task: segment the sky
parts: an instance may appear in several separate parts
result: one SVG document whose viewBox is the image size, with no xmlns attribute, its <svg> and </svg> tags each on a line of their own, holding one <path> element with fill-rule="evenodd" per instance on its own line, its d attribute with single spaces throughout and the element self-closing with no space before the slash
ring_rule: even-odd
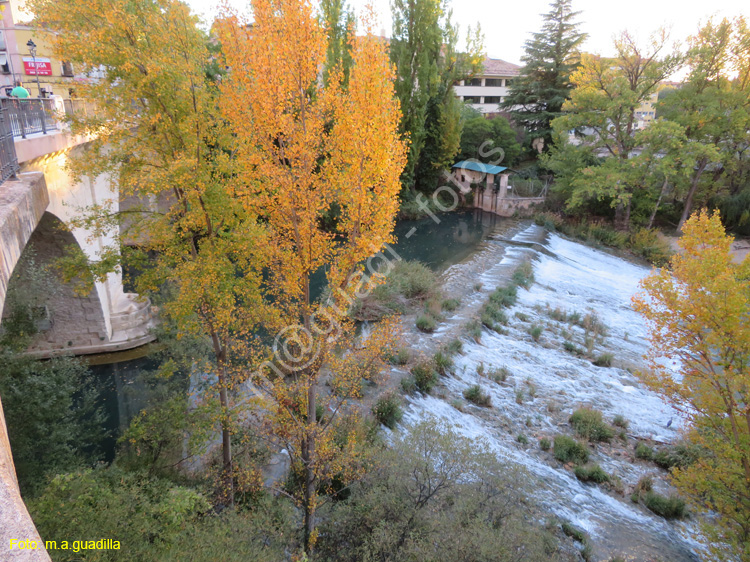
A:
<svg viewBox="0 0 750 562">
<path fill-rule="evenodd" d="M 626 30 L 645 40 L 656 29 L 663 26 L 671 30 L 670 39 L 683 42 L 698 29 L 700 22 L 705 22 L 710 16 L 729 17 L 743 15 L 750 19 L 750 2 L 746 0 L 681 0 L 573 0 L 574 9 L 582 12 L 577 19 L 581 22 L 581 30 L 590 35 L 582 50 L 607 56 L 613 54 L 612 44 L 614 36 Z M 475 26 L 480 22 L 485 38 L 485 48 L 488 56 L 519 64 L 523 53 L 523 44 L 542 25 L 542 15 L 549 10 L 549 0 L 517 0 L 504 2 L 497 0 L 452 0 L 453 20 L 459 24 L 463 38 L 468 26 Z M 198 14 L 211 21 L 216 12 L 217 0 L 186 0 Z M 390 35 L 391 24 L 389 0 L 372 0 L 381 20 L 381 27 Z M 230 0 L 230 4 L 241 10 L 245 10 L 249 3 L 245 0 Z M 360 12 L 368 0 L 349 0 L 350 5 Z"/>
</svg>

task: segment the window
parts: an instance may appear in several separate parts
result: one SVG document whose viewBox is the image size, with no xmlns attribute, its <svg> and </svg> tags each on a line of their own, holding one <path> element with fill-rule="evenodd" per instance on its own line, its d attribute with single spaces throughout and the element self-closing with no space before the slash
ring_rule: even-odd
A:
<svg viewBox="0 0 750 562">
<path fill-rule="evenodd" d="M 0 50 L 4 51 L 6 50 L 6 46 L 5 35 L 4 31 L 0 31 Z"/>
<path fill-rule="evenodd" d="M 485 79 L 485 85 L 488 87 L 501 87 L 502 85 L 502 79 L 496 78 L 489 78 Z"/>
<path fill-rule="evenodd" d="M 72 63 L 63 61 L 65 62 L 62 62 L 62 76 L 70 77 L 74 76 L 74 74 L 73 70 Z"/>
<path fill-rule="evenodd" d="M 10 70 L 8 60 L 7 54 L 5 53 L 0 53 L 0 73 L 5 74 L 10 74 Z"/>
<path fill-rule="evenodd" d="M 467 103 L 472 104 L 479 104 L 480 102 L 480 97 L 478 96 L 464 96 L 463 102 Z"/>
<path fill-rule="evenodd" d="M 500 103 L 502 97 L 498 96 L 485 96 L 484 99 L 484 103 L 487 104 L 496 104 Z"/>
<path fill-rule="evenodd" d="M 472 78 L 469 82 L 469 84 L 467 85 L 474 86 L 481 86 L 482 84 L 482 79 L 480 78 Z"/>
</svg>

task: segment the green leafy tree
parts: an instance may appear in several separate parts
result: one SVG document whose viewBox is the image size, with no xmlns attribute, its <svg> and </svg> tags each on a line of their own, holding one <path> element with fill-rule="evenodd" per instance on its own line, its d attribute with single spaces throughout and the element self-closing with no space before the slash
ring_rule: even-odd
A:
<svg viewBox="0 0 750 562">
<path fill-rule="evenodd" d="M 402 175 L 402 185 L 406 190 L 435 188 L 440 171 L 449 166 L 458 151 L 460 139 L 460 104 L 453 93 L 453 84 L 479 70 L 481 65 L 482 37 L 480 30 L 468 30 L 466 52 L 458 52 L 458 29 L 451 21 L 451 14 L 442 0 L 393 0 L 391 7 L 393 16 L 393 30 L 389 53 L 397 71 L 395 86 L 402 113 L 399 132 L 410 140 L 406 166 Z"/>
<path fill-rule="evenodd" d="M 501 148 L 504 155 L 501 162 L 503 166 L 510 166 L 514 164 L 521 152 L 521 147 L 516 138 L 516 134 L 505 117 L 497 117 L 489 120 L 483 117 L 476 117 L 464 122 L 461 140 L 460 160 L 473 159 L 485 161 L 488 154 L 496 148 Z M 493 155 L 493 159 L 497 159 L 497 155 Z"/>
<path fill-rule="evenodd" d="M 324 82 L 328 84 L 332 72 L 337 66 L 341 68 L 344 83 L 348 83 L 349 73 L 352 63 L 350 39 L 354 30 L 355 20 L 354 12 L 348 6 L 345 0 L 322 0 L 320 6 L 322 22 L 326 29 L 327 37 L 326 59 L 324 69 Z"/>
<path fill-rule="evenodd" d="M 696 35 L 690 38 L 687 61 L 690 72 L 686 81 L 662 100 L 659 110 L 661 115 L 683 126 L 688 139 L 704 147 L 703 152 L 696 160 L 689 180 L 680 192 L 684 208 L 678 224 L 678 231 L 690 215 L 697 196 L 702 193 L 704 200 L 724 188 L 735 195 L 750 179 L 750 157 L 746 133 L 750 128 L 750 65 L 746 52 L 750 37 L 744 18 L 737 18 L 732 21 L 725 19 L 718 23 L 711 20 L 702 27 Z"/>
<path fill-rule="evenodd" d="M 572 0 L 553 0 L 550 11 L 543 16 L 544 22 L 541 31 L 534 33 L 531 39 L 525 42 L 525 53 L 522 58 L 524 65 L 511 85 L 509 94 L 501 106 L 510 111 L 514 122 L 527 130 L 529 138 L 544 138 L 546 148 L 552 143 L 551 121 L 562 114 L 563 103 L 569 98 L 572 87 L 570 76 L 577 66 L 580 57 L 578 49 L 588 35 L 578 30 L 580 24 L 574 21 L 580 13 L 572 10 Z"/>
<path fill-rule="evenodd" d="M 572 189 L 568 206 L 574 208 L 580 206 L 591 197 L 608 200 L 615 209 L 615 227 L 626 231 L 630 226 L 630 215 L 633 196 L 640 184 L 631 159 L 637 156 L 638 147 L 636 109 L 656 93 L 659 83 L 679 67 L 682 57 L 676 52 L 663 54 L 667 47 L 667 34 L 663 31 L 651 36 L 648 49 L 641 48 L 626 31 L 614 42 L 618 56 L 612 60 L 592 55 L 583 55 L 581 65 L 573 74 L 571 79 L 575 87 L 563 108 L 567 113 L 553 121 L 557 143 L 566 143 L 568 131 L 575 130 L 579 143 L 579 150 L 590 151 L 605 158 L 600 166 L 587 167 L 576 171 L 580 178 L 567 180 Z M 569 157 L 575 150 L 559 149 L 558 153 Z"/>
<path fill-rule="evenodd" d="M 119 189 L 120 199 L 153 200 L 161 202 L 157 209 L 144 205 L 122 211 L 112 206 L 95 207 L 76 223 L 96 233 L 106 232 L 120 240 L 126 236 L 141 241 L 138 253 L 149 266 L 135 282 L 138 293 L 149 294 L 168 284 L 174 288 L 172 298 L 161 305 L 161 314 L 171 318 L 183 334 L 210 340 L 214 357 L 208 368 L 217 381 L 207 389 L 220 404 L 214 422 L 222 434 L 223 486 L 230 504 L 234 497 L 231 435 L 234 427 L 231 391 L 236 380 L 231 346 L 250 330 L 262 308 L 257 291 L 261 278 L 255 256 L 260 228 L 234 196 L 231 154 L 221 147 L 229 145 L 229 133 L 216 108 L 216 85 L 208 79 L 212 76 L 207 39 L 187 5 L 176 0 L 155 0 L 146 2 L 86 0 L 33 0 L 29 6 L 55 34 L 54 48 L 58 57 L 100 77 L 80 88 L 79 95 L 96 101 L 97 115 L 76 116 L 71 124 L 74 132 L 89 135 L 92 140 L 83 155 L 70 161 L 75 176 L 107 174 Z M 103 275 L 121 265 L 120 243 L 103 251 L 101 261 L 90 265 L 96 275 Z M 83 258 L 71 263 L 79 271 L 90 266 Z"/>
</svg>

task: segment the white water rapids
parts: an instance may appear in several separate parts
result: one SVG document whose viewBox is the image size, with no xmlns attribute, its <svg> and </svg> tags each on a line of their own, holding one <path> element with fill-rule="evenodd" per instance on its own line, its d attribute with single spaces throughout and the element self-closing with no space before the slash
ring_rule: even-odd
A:
<svg viewBox="0 0 750 562">
<path fill-rule="evenodd" d="M 480 291 L 466 291 L 461 308 L 432 335 L 420 335 L 416 347 L 428 349 L 453 337 L 496 287 L 507 284 L 509 272 L 522 260 L 531 257 L 536 282 L 527 290 L 519 288 L 517 304 L 507 310 L 510 321 L 505 336 L 485 329 L 479 344 L 464 338 L 464 353 L 456 357 L 455 375 L 440 378 L 443 386 L 431 396 L 417 394 L 409 398 L 404 424 L 430 416 L 449 421 L 463 435 L 484 438 L 498 456 L 523 466 L 535 484 L 529 487 L 542 509 L 587 531 L 594 548 L 594 560 L 606 560 L 615 555 L 630 560 L 701 560 L 701 546 L 694 538 L 697 526 L 693 520 L 670 522 L 631 502 L 630 491 L 642 475 L 649 473 L 660 479 L 657 489 L 666 493 L 665 472 L 650 463 L 633 460 L 633 449 L 639 437 L 667 443 L 677 440 L 681 422 L 676 412 L 639 382 L 634 372 L 643 367 L 647 333 L 644 320 L 631 307 L 630 300 L 648 269 L 625 260 L 529 226 L 507 241 L 490 238 L 470 261 L 450 267 L 444 274 L 446 288 L 471 278 L 483 283 Z M 566 423 L 571 412 L 584 405 L 601 410 L 608 421 L 619 414 L 629 421 L 627 446 L 592 445 L 591 460 L 622 479 L 626 493 L 621 496 L 600 486 L 578 482 L 573 472 L 539 449 L 538 438 L 573 433 Z M 594 311 L 609 332 L 593 353 L 613 353 L 612 367 L 599 367 L 564 350 L 562 343 L 570 339 L 583 348 L 583 328 L 552 320 L 545 310 L 556 309 L 584 314 Z M 492 396 L 492 408 L 481 408 L 465 403 L 462 411 L 453 406 L 468 386 L 478 384 Z M 477 366 L 506 367 L 513 375 L 501 385 L 477 374 Z M 537 343 L 528 332 L 532 323 L 545 328 Z M 481 274 L 477 269 L 476 260 L 485 252 Z M 525 392 L 522 404 L 517 403 L 517 389 Z M 529 444 L 518 443 L 518 434 L 526 435 Z M 497 255 L 493 262 L 486 256 Z"/>
</svg>

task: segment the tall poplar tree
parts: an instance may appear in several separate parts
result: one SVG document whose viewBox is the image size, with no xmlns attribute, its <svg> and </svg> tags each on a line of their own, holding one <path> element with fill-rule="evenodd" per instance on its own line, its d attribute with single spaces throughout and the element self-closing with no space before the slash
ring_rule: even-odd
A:
<svg viewBox="0 0 750 562">
<path fill-rule="evenodd" d="M 299 483 L 293 494 L 304 514 L 305 547 L 309 552 L 315 545 L 315 513 L 320 504 L 319 491 L 328 487 L 335 475 L 345 482 L 350 480 L 357 456 L 354 432 L 345 432 L 345 443 L 336 440 L 336 413 L 341 411 L 342 398 L 355 394 L 360 381 L 377 373 L 378 358 L 385 350 L 382 338 L 370 336 L 358 350 L 352 349 L 354 325 L 346 310 L 361 287 L 362 263 L 391 241 L 406 150 L 398 135 L 399 110 L 393 87 L 394 72 L 386 51 L 387 45 L 366 25 L 365 33 L 351 39 L 352 64 L 347 88 L 342 88 L 341 69 L 335 70 L 326 87 L 318 78 L 326 53 L 325 32 L 315 17 L 310 0 L 252 0 L 254 26 L 250 28 L 236 16 L 227 17 L 217 26 L 230 72 L 222 82 L 221 111 L 235 134 L 238 176 L 242 184 L 236 195 L 250 214 L 259 214 L 268 229 L 265 288 L 269 311 L 263 325 L 276 336 L 277 352 L 265 378 L 260 371 L 251 381 L 264 395 L 267 414 L 260 420 L 289 453 L 293 472 Z M 325 270 L 330 298 L 316 299 L 311 287 L 312 275 Z M 335 225 L 324 229 L 322 219 L 334 209 Z M 334 395 L 320 391 L 324 377 L 329 378 Z M 317 408 L 331 413 L 323 421 Z M 393 325 L 377 333 L 387 334 Z"/>
<path fill-rule="evenodd" d="M 550 145 L 552 138 L 551 121 L 562 114 L 562 106 L 569 97 L 572 86 L 570 76 L 577 66 L 580 58 L 578 49 L 588 35 L 579 31 L 580 23 L 575 21 L 581 12 L 575 12 L 572 8 L 572 0 L 553 0 L 550 11 L 543 16 L 544 22 L 541 31 L 534 33 L 531 39 L 525 42 L 525 53 L 522 58 L 523 66 L 518 77 L 513 80 L 509 93 L 501 106 L 510 111 L 514 122 L 527 130 L 530 138 L 543 138 L 546 146 Z"/>
<path fill-rule="evenodd" d="M 410 141 L 407 162 L 401 179 L 405 190 L 435 188 L 439 172 L 450 165 L 458 151 L 460 139 L 460 105 L 455 97 L 452 85 L 481 69 L 483 41 L 479 27 L 468 30 L 466 52 L 458 51 L 458 28 L 451 23 L 451 13 L 447 6 L 447 0 L 393 0 L 391 6 L 393 18 L 393 30 L 390 45 L 390 57 L 397 69 L 395 86 L 401 109 L 400 133 Z"/>
<path fill-rule="evenodd" d="M 146 205 L 121 213 L 118 202 L 89 209 L 76 225 L 115 236 L 117 244 L 100 252 L 101 261 L 89 264 L 83 255 L 77 267 L 90 267 L 99 276 L 121 266 L 124 240 L 138 239 L 139 253 L 148 267 L 136 280 L 136 290 L 144 295 L 168 285 L 173 295 L 161 306 L 160 314 L 171 317 L 181 334 L 210 340 L 214 358 L 207 364 L 196 362 L 196 368 L 215 377 L 208 390 L 209 403 L 218 402 L 214 419 L 222 439 L 222 481 L 227 503 L 234 502 L 234 473 L 232 455 L 232 434 L 235 430 L 232 396 L 235 381 L 232 358 L 232 346 L 254 327 L 263 304 L 259 301 L 260 261 L 256 260 L 262 229 L 234 196 L 232 160 L 223 148 L 230 140 L 225 121 L 218 115 L 215 84 L 211 84 L 206 71 L 210 64 L 206 37 L 185 3 L 175 0 L 32 0 L 29 4 L 41 24 L 55 32 L 54 49 L 60 60 L 72 61 L 78 68 L 95 73 L 99 78 L 77 88 L 80 96 L 96 102 L 97 114 L 76 115 L 71 124 L 74 133 L 87 135 L 91 139 L 85 150 L 68 161 L 75 176 L 96 177 L 104 172 L 119 190 L 120 199 L 160 200 L 158 208 Z"/>
</svg>

